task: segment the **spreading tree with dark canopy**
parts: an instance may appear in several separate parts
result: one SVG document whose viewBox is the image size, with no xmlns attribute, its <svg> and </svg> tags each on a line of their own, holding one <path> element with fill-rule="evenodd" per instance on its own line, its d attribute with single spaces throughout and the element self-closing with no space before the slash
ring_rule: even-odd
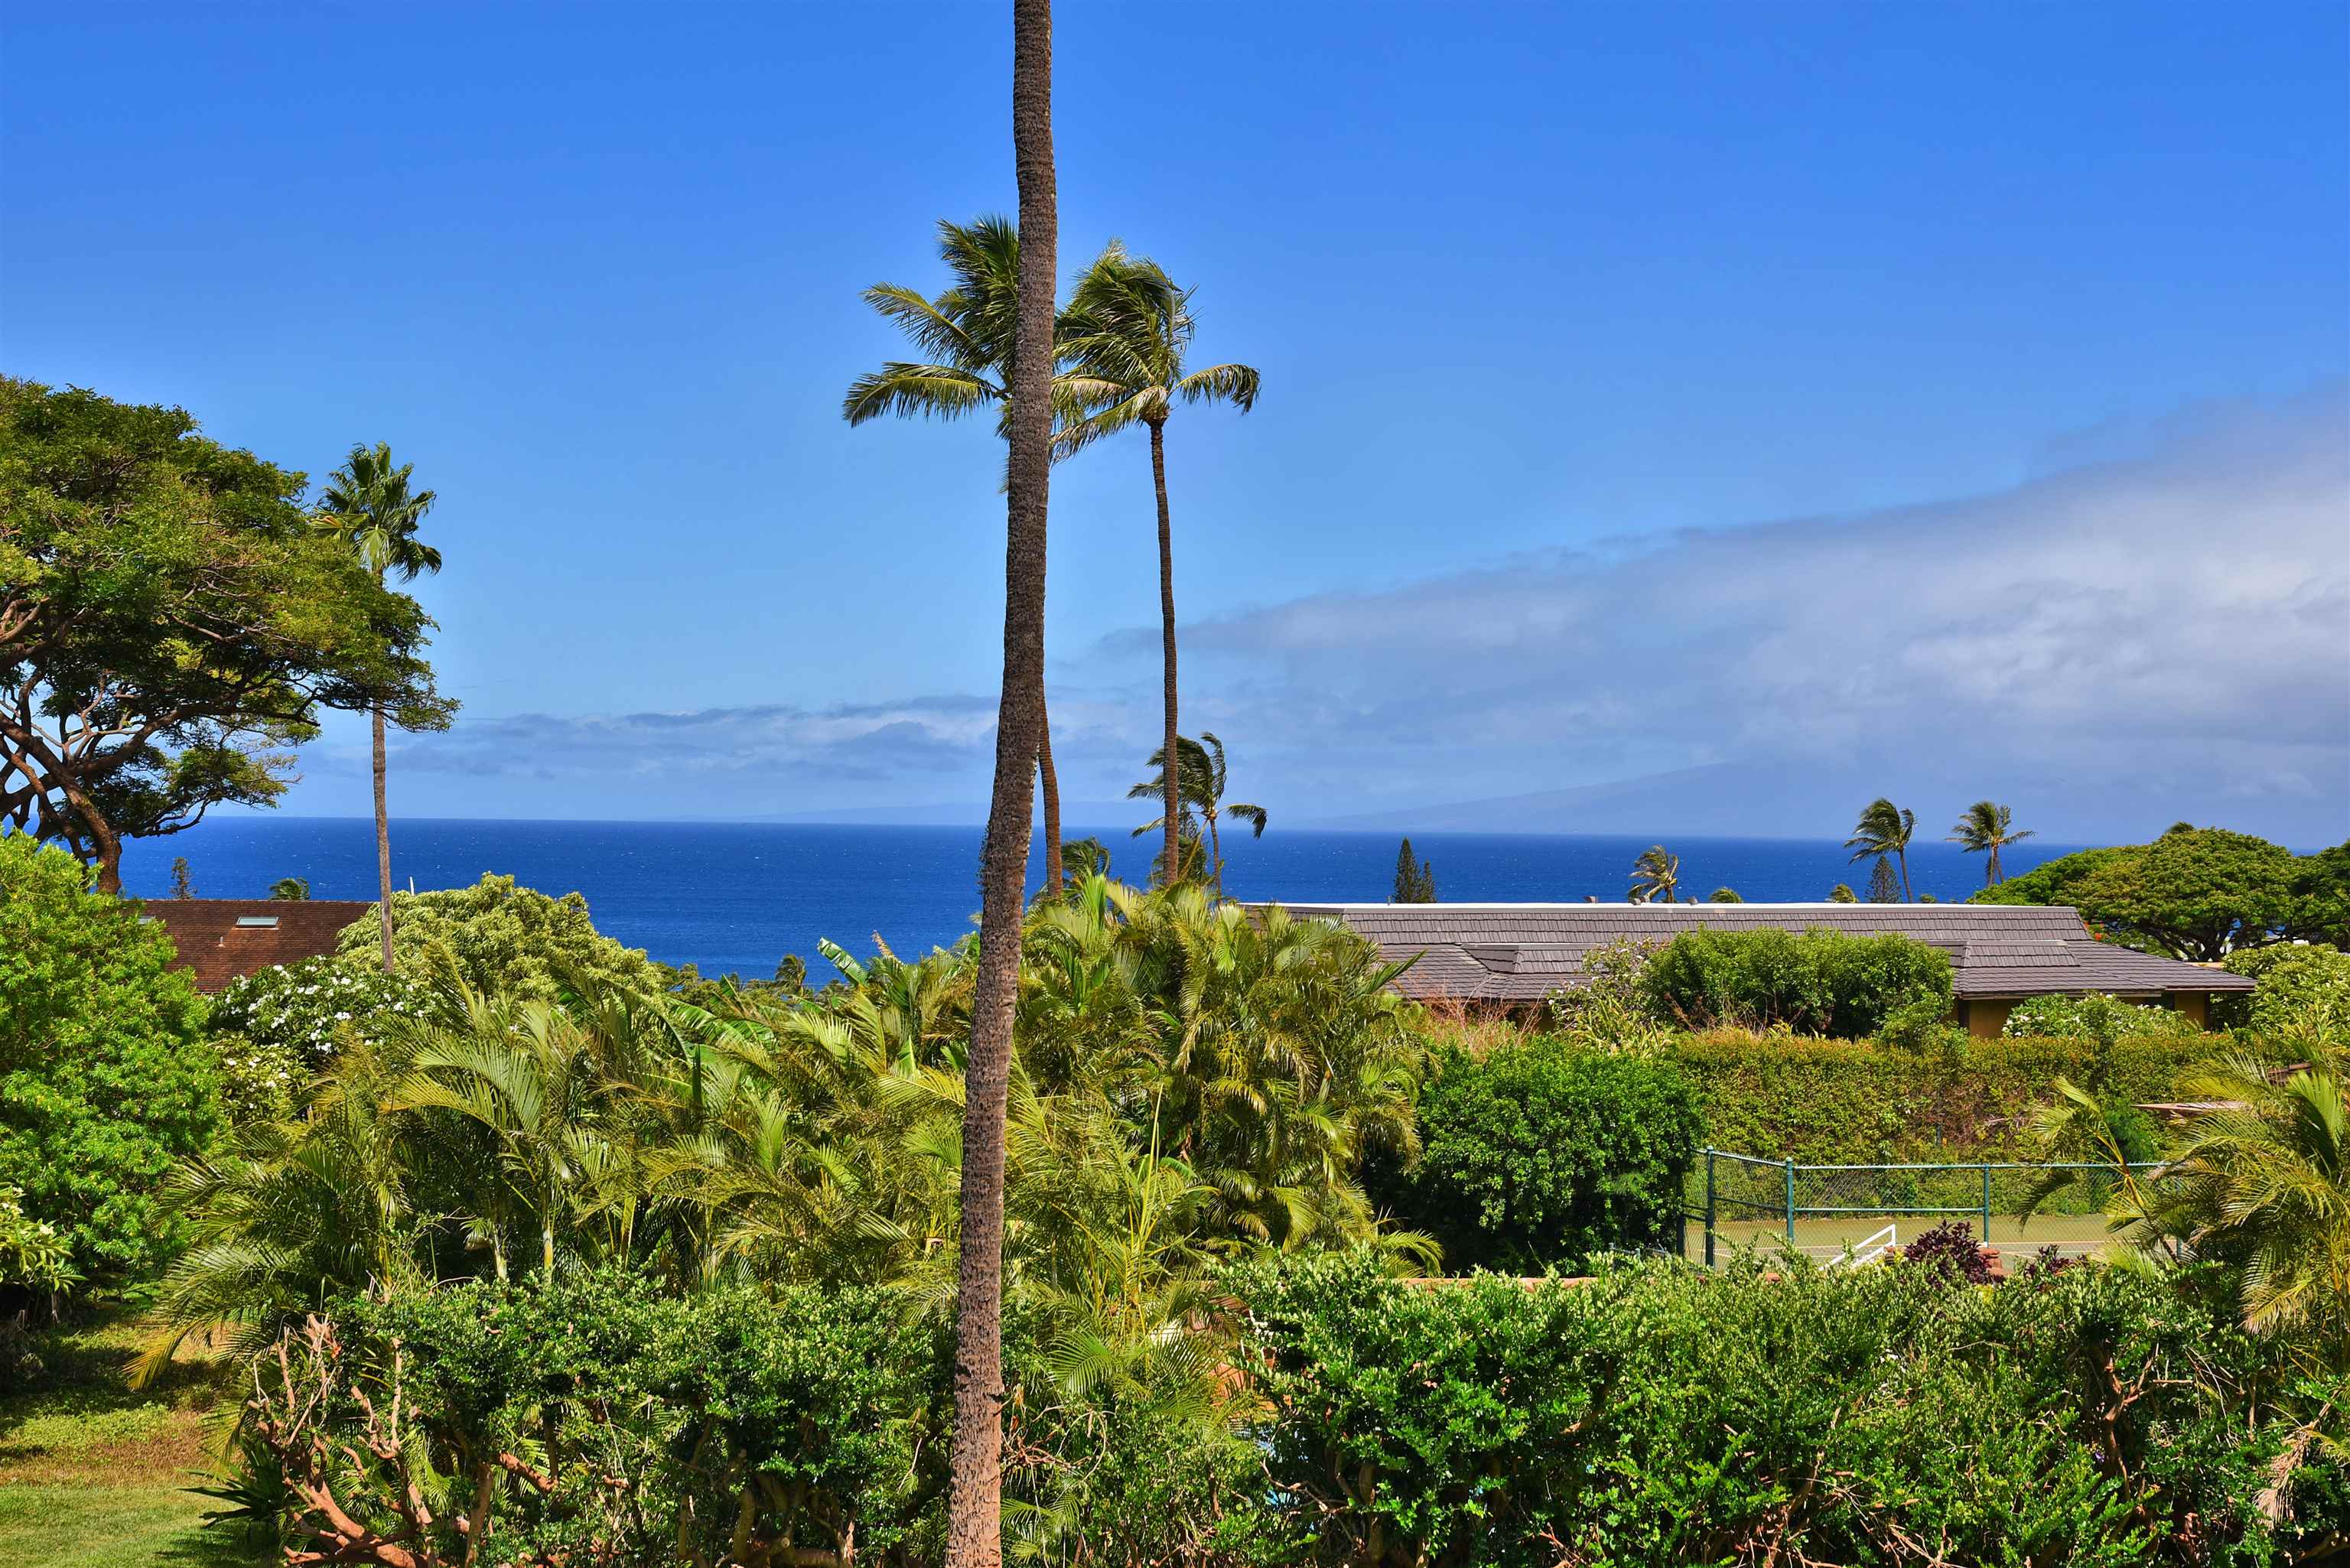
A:
<svg viewBox="0 0 2350 1568">
<path fill-rule="evenodd" d="M 2181 823 L 2146 845 L 2089 849 L 2062 857 L 1978 892 L 1971 901 L 1984 903 L 2070 905 L 2108 940 L 2197 962 L 2217 961 L 2231 951 L 2284 941 L 2314 940 L 2339 944 L 2350 931 L 2350 844 L 2304 857 L 2259 836 Z"/>
<path fill-rule="evenodd" d="M 183 831 L 218 803 L 273 804 L 290 780 L 290 748 L 316 735 L 320 708 L 380 711 L 408 729 L 444 725 L 455 706 L 436 693 L 423 654 L 432 623 L 413 599 L 387 588 L 348 550 L 313 526 L 302 505 L 304 477 L 205 439 L 182 410 L 118 403 L 90 391 L 0 378 L 0 822 L 62 844 L 96 868 L 99 889 L 118 892 L 123 841 Z"/>
</svg>

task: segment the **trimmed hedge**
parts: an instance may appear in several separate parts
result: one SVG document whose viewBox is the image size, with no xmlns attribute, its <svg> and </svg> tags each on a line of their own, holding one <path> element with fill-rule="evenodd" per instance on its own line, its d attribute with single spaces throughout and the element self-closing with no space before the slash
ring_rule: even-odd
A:
<svg viewBox="0 0 2350 1568">
<path fill-rule="evenodd" d="M 1766 1158 L 1792 1157 L 1804 1163 L 1862 1163 L 1952 1157 L 2002 1158 L 2021 1155 L 2022 1123 L 2033 1108 L 2055 1100 L 2057 1077 L 2087 1086 L 2102 1075 L 2105 1097 L 2135 1103 L 2169 1099 L 2181 1071 L 2230 1049 L 2229 1037 L 2212 1034 L 2134 1037 L 2103 1046 L 2092 1039 L 1969 1038 L 1946 1051 L 1919 1053 L 1866 1042 L 1714 1032 L 1675 1038 L 1665 1052 L 1695 1088 L 1705 1117 L 1705 1141 L 1712 1147 Z"/>
<path fill-rule="evenodd" d="M 1476 1058 L 1452 1051 L 1419 1100 L 1422 1157 L 1398 1193 L 1398 1220 L 1437 1239 L 1449 1272 L 1486 1266 L 1521 1272 L 1576 1266 L 1607 1251 L 1664 1245 L 1679 1237 L 1681 1182 L 1700 1143 L 1697 1105 L 1682 1075 L 1668 1063 L 1583 1051 L 1557 1039 L 1537 1038 Z"/>
</svg>

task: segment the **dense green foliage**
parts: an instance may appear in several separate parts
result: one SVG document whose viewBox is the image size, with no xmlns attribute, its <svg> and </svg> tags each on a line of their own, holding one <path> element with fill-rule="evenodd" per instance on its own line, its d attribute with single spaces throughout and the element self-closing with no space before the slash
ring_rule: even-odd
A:
<svg viewBox="0 0 2350 1568">
<path fill-rule="evenodd" d="M 2108 1096 L 2135 1103 L 2175 1099 L 2182 1074 L 2225 1047 L 2225 1041 L 2204 1033 L 2126 1037 L 2105 1048 L 2094 1039 L 1962 1039 L 1945 1049 L 1919 1052 L 1872 1043 L 1718 1032 L 1677 1037 L 1662 1048 L 1700 1096 L 1707 1141 L 1714 1147 L 1768 1158 L 1791 1157 L 1806 1163 L 1865 1163 L 1913 1158 L 2019 1157 L 2028 1152 L 2024 1125 L 2034 1109 L 2058 1099 L 2057 1081 L 2102 1082 Z"/>
<path fill-rule="evenodd" d="M 1436 1239 L 1454 1272 L 1482 1266 L 1517 1272 L 1578 1267 L 1607 1251 L 1670 1244 L 1679 1232 L 1682 1180 L 1700 1141 L 1695 1097 L 1669 1063 L 1576 1050 L 1560 1040 L 1538 1038 L 1476 1059 L 1455 1050 L 1423 1092 L 1419 1106 L 1422 1159 L 1398 1191 L 1400 1218 Z"/>
<path fill-rule="evenodd" d="M 209 1025 L 223 1064 L 224 1099 L 235 1122 L 288 1116 L 311 1078 L 347 1042 L 380 1039 L 397 1020 L 425 1013 L 431 992 L 420 980 L 388 975 L 348 959 L 317 958 L 263 969 L 232 981 L 213 999 Z"/>
<path fill-rule="evenodd" d="M 2350 845 L 2305 857 L 2254 836 L 2181 825 L 2147 845 L 2083 850 L 1974 894 L 1975 903 L 2071 905 L 2109 940 L 2146 950 L 2196 961 L 2217 961 L 2240 949 L 2298 940 L 2339 941 L 2350 924 Z"/>
<path fill-rule="evenodd" d="M 2101 993 L 2092 992 L 2080 996 L 2043 995 L 2025 999 L 2012 1009 L 2002 1033 L 2008 1037 L 2097 1040 L 2111 1042 L 2123 1038 L 2161 1035 L 2200 1037 L 2205 1033 L 2193 1020 L 2172 1009 L 2127 1002 Z"/>
<path fill-rule="evenodd" d="M 1278 1563 L 1658 1564 L 1761 1560 L 1773 1544 L 1812 1562 L 2281 1563 L 2350 1521 L 2343 1469 L 2321 1443 L 2277 1469 L 2303 1427 L 2337 1436 L 2342 1422 L 2273 1345 L 2243 1335 L 2192 1283 L 2079 1267 L 1974 1289 L 1931 1267 L 1707 1278 L 1672 1264 L 1610 1268 L 1582 1286 L 1487 1278 L 1441 1289 L 1402 1285 L 1368 1254 L 1245 1263 L 1216 1293 L 1232 1306 L 1195 1319 L 1193 1354 L 1228 1369 L 1197 1397 L 1164 1367 L 1122 1382 L 1090 1379 L 1046 1351 L 1035 1312 L 1017 1306 L 1008 1322 L 1007 1544 L 1039 1561 L 1226 1568 Z M 621 1565 L 777 1561 L 931 1563 L 941 1527 L 949 1345 L 940 1318 L 903 1294 L 861 1286 L 724 1287 L 681 1298 L 639 1278 L 610 1273 L 442 1288 L 342 1303 L 315 1334 L 296 1329 L 262 1386 L 268 1447 L 362 1529 L 357 1545 L 410 1530 L 425 1565 L 463 1561 L 463 1518 L 501 1561 Z M 315 1459 L 314 1435 L 349 1445 Z"/>
<path fill-rule="evenodd" d="M 474 988 L 542 1001 L 553 1000 L 574 982 L 594 982 L 632 991 L 663 984 L 667 972 L 639 950 L 629 949 L 594 929 L 586 898 L 575 891 L 557 898 L 518 886 L 512 876 L 486 875 L 470 888 L 393 895 L 394 961 L 398 974 L 421 980 L 434 976 L 443 950 L 455 960 L 458 976 Z M 380 923 L 373 909 L 340 934 L 336 955 L 356 970 L 380 952 Z"/>
<path fill-rule="evenodd" d="M 2231 953 L 2222 965 L 2230 972 L 2254 979 L 2258 988 L 2251 995 L 2231 994 L 2215 998 L 2214 1022 L 2225 1026 L 2248 1028 L 2256 1035 L 2272 1036 L 2313 1027 L 2338 1037 L 2350 1036 L 2350 955 L 2323 943 L 2271 946 Z"/>
<path fill-rule="evenodd" d="M 859 961 L 831 949 L 847 981 L 815 995 L 713 989 L 705 1006 L 587 981 L 567 1003 L 446 982 L 413 1023 L 347 1044 L 292 1118 L 244 1127 L 234 1149 L 186 1166 L 180 1196 L 200 1242 L 165 1281 L 158 1349 L 188 1329 L 221 1322 L 265 1334 L 329 1299 L 378 1282 L 548 1271 L 570 1262 L 639 1264 L 685 1285 L 728 1277 L 934 1284 L 951 1277 L 971 956 L 968 950 Z M 1011 1107 L 1011 1252 L 1029 1291 L 1081 1303 L 1100 1345 L 1147 1345 L 1208 1256 L 1260 1243 L 1300 1249 L 1364 1241 L 1378 1231 L 1357 1174 L 1366 1149 L 1415 1153 L 1411 1100 L 1425 1051 L 1370 944 L 1339 927 L 1215 904 L 1196 888 L 1145 897 L 1093 878 L 1068 902 L 1042 904 L 1031 918 Z"/>
<path fill-rule="evenodd" d="M 221 1118 L 217 1059 L 202 1036 L 205 1007 L 185 971 L 170 969 L 175 950 L 161 926 L 142 920 L 137 905 L 89 891 L 90 875 L 70 855 L 22 835 L 0 833 L 0 1185 L 18 1190 L 25 1217 L 51 1225 L 68 1243 L 72 1268 L 91 1286 L 110 1286 L 152 1275 L 175 1251 L 183 1232 L 157 1205 L 157 1191 L 179 1158 L 203 1149 L 214 1137 Z"/>
<path fill-rule="evenodd" d="M 2344 1525 L 2350 1497 L 2338 1465 L 2301 1469 L 2285 1540 L 2271 1538 L 2258 1513 L 2268 1467 L 2321 1399 L 2297 1400 L 2275 1356 L 2185 1292 L 2115 1270 L 2079 1268 L 1986 1290 L 1950 1285 L 1935 1271 L 1896 1268 L 1708 1278 L 1668 1263 L 1608 1271 L 1591 1284 L 1529 1289 L 1500 1279 L 1437 1291 L 1404 1288 L 1353 1259 L 1253 1271 L 1239 1282 L 1266 1366 L 1274 1492 L 1297 1524 L 1314 1525 L 1302 1560 L 1327 1563 L 1630 1564 L 1746 1562 L 1946 1563 L 2283 1562 L 2293 1539 L 2318 1542 Z"/>
<path fill-rule="evenodd" d="M 318 708 L 380 708 L 411 728 L 444 724 L 454 706 L 436 694 L 422 653 L 432 623 L 413 599 L 388 590 L 310 522 L 301 504 L 304 478 L 203 438 L 183 410 L 120 404 L 90 392 L 0 377 L 0 821 L 61 841 L 99 867 L 102 888 L 114 888 L 122 839 L 177 830 L 219 802 L 272 803 L 284 789 L 290 763 L 283 749 L 316 734 Z"/>
<path fill-rule="evenodd" d="M 1755 1028 L 1781 1025 L 1802 1032 L 1851 1038 L 1872 1036 L 1892 1025 L 1912 1031 L 1939 1023 L 1952 1009 L 1952 984 L 1949 958 L 1936 948 L 1898 934 L 1861 937 L 1820 929 L 1797 933 L 1772 928 L 1736 930 L 1704 929 L 1683 931 L 1649 956 L 1638 978 L 1641 993 L 1653 1013 L 1689 1028 L 1727 1024 Z"/>
</svg>

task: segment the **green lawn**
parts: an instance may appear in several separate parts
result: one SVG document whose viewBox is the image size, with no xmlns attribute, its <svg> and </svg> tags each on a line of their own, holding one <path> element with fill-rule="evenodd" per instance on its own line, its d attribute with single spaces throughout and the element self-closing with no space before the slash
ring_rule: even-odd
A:
<svg viewBox="0 0 2350 1568">
<path fill-rule="evenodd" d="M 209 1416 L 234 1396 L 218 1366 L 202 1356 L 186 1356 L 151 1389 L 133 1391 L 122 1373 L 136 1335 L 120 1320 L 39 1336 L 44 1370 L 29 1388 L 0 1397 L 0 1564 L 19 1568 L 246 1568 L 261 1560 L 229 1533 L 205 1528 L 202 1517 L 213 1504 L 183 1490 L 202 1482 L 209 1470 Z"/>
</svg>

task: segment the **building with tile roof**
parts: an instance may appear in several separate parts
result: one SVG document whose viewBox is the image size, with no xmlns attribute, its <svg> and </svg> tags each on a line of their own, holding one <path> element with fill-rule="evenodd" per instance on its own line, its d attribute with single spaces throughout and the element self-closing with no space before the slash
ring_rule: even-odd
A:
<svg viewBox="0 0 2350 1568">
<path fill-rule="evenodd" d="M 2208 1027 L 2210 997 L 2254 988 L 2247 978 L 2098 941 L 2071 907 L 1957 904 L 1602 904 L 1587 903 L 1286 904 L 1293 916 L 1337 919 L 1371 940 L 1389 962 L 1414 961 L 1395 987 L 1414 999 L 1516 1009 L 1536 1007 L 1551 994 L 1585 984 L 1584 956 L 1619 940 L 1659 945 L 1687 929 L 1823 929 L 1855 936 L 1900 933 L 1939 949 L 1950 958 L 1959 1020 L 1975 1035 L 1997 1035 L 2014 1004 L 2031 996 L 2102 992 L 2141 1002 L 2170 1006 Z"/>
<path fill-rule="evenodd" d="M 266 967 L 333 953 L 341 931 L 373 909 L 372 901 L 164 898 L 144 901 L 143 914 L 165 926 L 178 951 L 178 966 L 192 970 L 200 991 L 216 992 L 235 980 Z"/>
</svg>

